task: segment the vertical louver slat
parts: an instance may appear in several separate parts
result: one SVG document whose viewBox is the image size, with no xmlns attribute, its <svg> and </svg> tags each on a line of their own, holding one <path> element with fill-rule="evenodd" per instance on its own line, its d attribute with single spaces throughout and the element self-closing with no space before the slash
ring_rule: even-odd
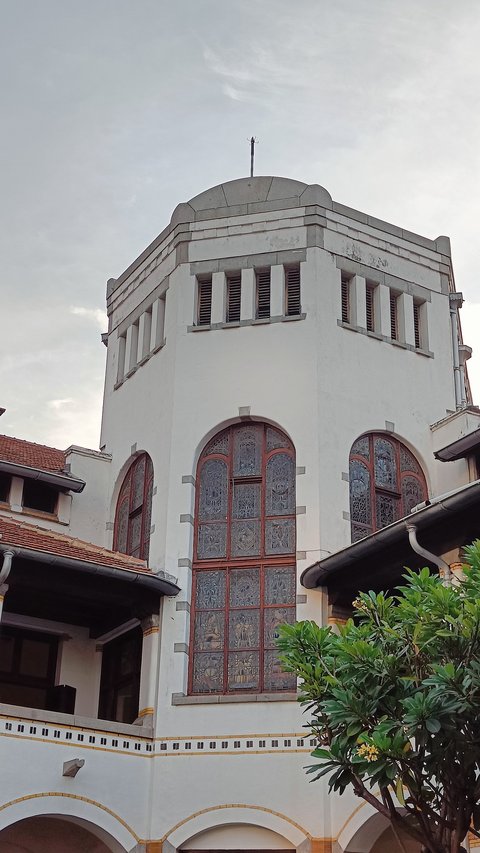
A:
<svg viewBox="0 0 480 853">
<path fill-rule="evenodd" d="M 256 296 L 257 308 L 256 315 L 258 319 L 266 318 L 270 318 L 270 269 L 265 270 L 256 271 Z"/>
<path fill-rule="evenodd" d="M 368 331 L 375 331 L 375 314 L 374 307 L 375 287 L 371 285 L 367 284 L 366 289 L 366 327 Z"/>
<path fill-rule="evenodd" d="M 286 316 L 292 316 L 299 315 L 301 311 L 300 274 L 300 265 L 296 265 L 298 266 L 285 268 L 286 303 Z"/>
<path fill-rule="evenodd" d="M 241 314 L 241 273 L 228 276 L 227 281 L 227 311 L 226 322 L 239 322 Z"/>
<path fill-rule="evenodd" d="M 418 303 L 414 303 L 413 307 L 414 329 L 414 333 L 415 347 L 420 350 L 421 347 L 420 321 L 420 306 Z"/>
<path fill-rule="evenodd" d="M 211 278 L 207 280 L 198 281 L 198 317 L 197 319 L 198 325 L 209 325 L 211 321 L 212 291 L 212 282 Z"/>
<path fill-rule="evenodd" d="M 398 322 L 397 307 L 398 303 L 396 294 L 390 291 L 390 314 L 391 336 L 393 340 L 398 340 Z"/>
<path fill-rule="evenodd" d="M 341 317 L 343 323 L 350 323 L 350 280 L 347 276 L 342 276 L 341 281 Z"/>
</svg>

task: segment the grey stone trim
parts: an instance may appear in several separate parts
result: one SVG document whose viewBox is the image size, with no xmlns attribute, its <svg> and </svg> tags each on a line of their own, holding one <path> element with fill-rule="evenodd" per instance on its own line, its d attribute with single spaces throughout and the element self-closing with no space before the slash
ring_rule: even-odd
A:
<svg viewBox="0 0 480 853">
<path fill-rule="evenodd" d="M 175 251 L 175 265 L 177 266 L 184 263 L 188 263 L 189 249 L 189 242 L 183 242 L 176 246 Z"/>
<path fill-rule="evenodd" d="M 150 535 L 154 535 L 153 534 L 155 531 L 155 524 L 152 524 L 150 528 Z"/>
<path fill-rule="evenodd" d="M 274 693 L 252 694 L 228 695 L 196 695 L 188 696 L 182 693 L 172 693 L 172 705 L 220 704 L 255 702 L 268 702 L 297 701 L 297 693 Z"/>
<path fill-rule="evenodd" d="M 187 601 L 176 601 L 176 611 L 183 611 L 189 613 L 190 613 L 190 608 L 191 610 L 190 603 Z"/>
<path fill-rule="evenodd" d="M 112 329 L 117 328 L 117 333 L 119 337 L 126 333 L 129 326 L 136 322 L 139 318 L 147 309 L 151 307 L 156 300 L 165 294 L 169 287 L 169 275 L 167 275 L 139 305 L 126 317 L 121 322 L 117 327 L 112 327 Z"/>
<path fill-rule="evenodd" d="M 192 567 L 192 561 L 188 558 L 179 558 L 178 561 L 178 567 L 186 567 L 191 569 Z"/>
<path fill-rule="evenodd" d="M 183 475 L 181 480 L 182 484 L 189 484 L 195 486 L 196 484 L 195 478 L 191 475 Z"/>
<path fill-rule="evenodd" d="M 345 472 L 342 472 L 341 477 L 342 480 L 346 482 L 349 482 L 349 473 Z"/>
<path fill-rule="evenodd" d="M 306 506 L 297 506 L 296 509 L 296 515 L 306 514 Z"/>
<path fill-rule="evenodd" d="M 155 485 L 152 490 L 152 497 L 156 495 L 157 493 L 157 486 Z"/>
<path fill-rule="evenodd" d="M 297 466 L 296 469 L 296 475 L 302 475 L 306 473 L 306 467 L 304 466 Z"/>
<path fill-rule="evenodd" d="M 207 274 L 212 274 L 216 272 L 226 272 L 237 271 L 240 269 L 246 269 L 267 267 L 278 265 L 295 263 L 306 261 L 306 248 L 302 249 L 290 249 L 267 253 L 262 253 L 253 255 L 197 261 L 190 263 L 190 274 L 195 276 Z"/>
<path fill-rule="evenodd" d="M 249 406 L 245 406 L 243 407 L 239 407 L 238 410 L 239 417 L 249 417 L 251 412 L 251 407 Z"/>
<path fill-rule="evenodd" d="M 135 454 L 137 450 L 137 443 L 134 443 L 131 447 L 130 451 L 131 455 Z"/>
<path fill-rule="evenodd" d="M 307 595 L 305 594 L 298 594 L 296 597 L 296 604 L 305 604 L 307 601 Z"/>
<path fill-rule="evenodd" d="M 289 316 L 285 315 L 273 316 L 268 318 L 256 319 L 246 319 L 239 322 L 231 323 L 217 323 L 206 325 L 193 325 L 187 326 L 187 332 L 202 332 L 221 329 L 228 329 L 256 325 L 266 325 L 281 322 L 294 322 L 300 320 L 304 320 L 306 317 L 306 312 L 301 314 Z"/>
<path fill-rule="evenodd" d="M 307 236 L 307 248 L 317 247 L 322 248 L 324 247 L 324 228 L 323 223 L 320 217 L 305 217 Z M 307 219 L 313 220 L 307 224 Z"/>
<path fill-rule="evenodd" d="M 437 244 L 439 240 L 431 240 L 422 236 L 406 230 L 392 224 L 368 215 L 359 211 L 337 202 L 333 201 L 332 206 L 335 212 L 347 217 L 361 222 L 366 225 L 396 236 L 407 241 L 428 249 L 434 252 L 441 253 L 441 250 Z"/>
<path fill-rule="evenodd" d="M 385 423 L 385 429 L 390 432 L 395 432 L 395 424 L 392 422 L 386 420 Z"/>
<path fill-rule="evenodd" d="M 351 519 L 350 513 L 345 511 L 343 511 L 342 514 L 343 519 L 347 521 L 350 521 Z"/>
<path fill-rule="evenodd" d="M 337 320 L 337 325 L 345 329 L 362 334 L 380 341 L 383 341 L 402 349 L 417 353 L 417 354 L 431 358 L 435 357 L 433 352 L 416 348 L 413 345 L 404 343 L 393 339 L 389 337 L 375 332 L 371 332 L 361 327 L 355 326 L 351 324 L 345 323 L 338 319 Z"/>
<path fill-rule="evenodd" d="M 383 284 L 392 288 L 401 293 L 405 292 L 422 301 L 431 302 L 431 297 L 432 291 L 414 282 L 409 281 L 390 274 L 343 256 L 336 254 L 335 257 L 336 267 L 343 272 L 353 275 L 358 275 L 374 283 Z"/>
<path fill-rule="evenodd" d="M 185 643 L 174 643 L 174 652 L 177 653 L 183 653 L 187 655 L 189 654 L 189 648 L 187 644 Z"/>
<path fill-rule="evenodd" d="M 181 514 L 179 519 L 181 523 L 188 523 L 192 525 L 194 524 L 194 520 L 192 515 L 190 514 Z"/>
<path fill-rule="evenodd" d="M 443 273 L 440 275 L 441 287 L 441 293 L 444 295 L 448 295 L 450 291 L 450 277 Z"/>
<path fill-rule="evenodd" d="M 306 558 L 306 551 L 297 551 L 296 554 L 296 560 L 305 560 Z"/>
<path fill-rule="evenodd" d="M 109 531 L 113 530 L 114 528 L 114 523 L 112 522 L 106 522 L 105 529 Z"/>
</svg>

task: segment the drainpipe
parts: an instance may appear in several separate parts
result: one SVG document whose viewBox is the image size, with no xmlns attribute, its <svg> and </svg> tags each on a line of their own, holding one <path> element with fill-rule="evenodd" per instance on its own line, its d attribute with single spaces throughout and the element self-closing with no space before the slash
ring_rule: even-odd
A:
<svg viewBox="0 0 480 853">
<path fill-rule="evenodd" d="M 439 568 L 440 572 L 444 579 L 446 586 L 450 586 L 452 582 L 452 575 L 450 567 L 444 560 L 421 546 L 417 539 L 417 531 L 416 527 L 412 522 L 408 521 L 406 524 L 406 528 L 408 532 L 409 540 L 411 546 L 415 553 L 425 558 Z"/>
<path fill-rule="evenodd" d="M 8 590 L 8 586 L 6 581 L 10 573 L 11 568 L 14 555 L 14 552 L 6 549 L 3 553 L 3 557 L 2 566 L 0 570 L 0 621 L 2 613 L 5 595 Z"/>
<path fill-rule="evenodd" d="M 471 357 L 472 353 L 472 348 L 464 344 L 459 344 L 460 380 L 461 378 L 462 403 L 462 407 L 465 407 L 467 404 L 466 385 L 465 376 L 465 365 L 467 360 Z"/>
<path fill-rule="evenodd" d="M 459 292 L 449 293 L 450 316 L 451 324 L 452 348 L 456 408 L 459 409 L 463 406 L 462 400 L 465 396 L 465 392 L 462 393 L 462 380 L 460 364 L 459 341 L 459 332 L 458 311 L 463 303 L 463 295 Z"/>
</svg>

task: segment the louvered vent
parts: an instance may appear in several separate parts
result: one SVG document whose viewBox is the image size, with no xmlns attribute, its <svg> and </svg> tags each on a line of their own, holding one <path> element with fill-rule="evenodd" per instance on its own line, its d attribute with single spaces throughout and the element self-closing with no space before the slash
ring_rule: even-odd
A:
<svg viewBox="0 0 480 853">
<path fill-rule="evenodd" d="M 350 323 L 350 279 L 347 277 L 342 275 L 341 282 L 341 315 L 343 323 Z"/>
<path fill-rule="evenodd" d="M 301 313 L 300 284 L 300 265 L 285 268 L 286 305 L 286 315 L 289 316 L 299 315 Z"/>
<path fill-rule="evenodd" d="M 239 322 L 241 314 L 241 274 L 232 275 L 227 277 L 227 311 L 226 322 Z"/>
<path fill-rule="evenodd" d="M 204 280 L 198 281 L 198 312 L 197 321 L 198 325 L 209 325 L 211 322 L 212 288 L 212 278 Z"/>
<path fill-rule="evenodd" d="M 258 319 L 266 318 L 270 318 L 270 269 L 256 271 L 256 307 L 257 305 L 256 315 Z"/>
<path fill-rule="evenodd" d="M 390 291 L 390 314 L 391 336 L 393 340 L 398 340 L 398 313 L 397 309 L 398 303 L 396 294 Z"/>
<path fill-rule="evenodd" d="M 420 350 L 421 347 L 420 321 L 420 313 L 421 307 L 418 303 L 414 303 L 413 308 L 414 329 L 414 333 L 415 347 Z"/>
<path fill-rule="evenodd" d="M 374 309 L 375 287 L 367 284 L 366 289 L 366 327 L 368 331 L 375 331 L 375 313 Z"/>
</svg>

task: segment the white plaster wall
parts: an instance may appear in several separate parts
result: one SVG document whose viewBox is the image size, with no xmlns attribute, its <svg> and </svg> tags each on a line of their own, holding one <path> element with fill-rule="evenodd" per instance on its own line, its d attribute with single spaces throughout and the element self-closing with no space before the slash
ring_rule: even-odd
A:
<svg viewBox="0 0 480 853">
<path fill-rule="evenodd" d="M 87 482 L 84 490 L 73 498 L 68 534 L 104 547 L 109 545 L 106 523 L 108 519 L 110 478 L 110 471 L 111 461 L 108 455 L 82 448 L 72 447 L 67 451 L 66 462 L 70 465 L 72 474 Z"/>
</svg>

